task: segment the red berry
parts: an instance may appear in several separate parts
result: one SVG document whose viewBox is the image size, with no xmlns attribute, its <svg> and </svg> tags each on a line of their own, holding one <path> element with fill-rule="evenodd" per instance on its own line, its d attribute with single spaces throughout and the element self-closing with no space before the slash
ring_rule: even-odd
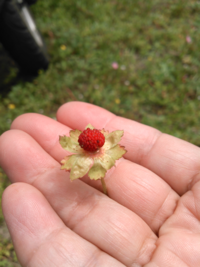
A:
<svg viewBox="0 0 200 267">
<path fill-rule="evenodd" d="M 92 129 L 88 128 L 82 132 L 79 137 L 78 141 L 80 145 L 84 150 L 89 151 L 95 151 L 97 150 L 104 145 L 105 141 L 105 137 L 104 136 L 99 130 L 95 129 Z"/>
</svg>

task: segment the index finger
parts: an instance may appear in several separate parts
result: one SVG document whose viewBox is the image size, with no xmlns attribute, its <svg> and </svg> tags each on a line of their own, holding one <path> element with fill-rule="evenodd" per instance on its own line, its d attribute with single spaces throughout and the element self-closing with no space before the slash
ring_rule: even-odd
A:
<svg viewBox="0 0 200 267">
<path fill-rule="evenodd" d="M 185 141 L 169 135 L 168 134 L 164 134 L 153 128 L 131 120 L 119 117 L 100 107 L 91 104 L 80 102 L 69 102 L 60 107 L 57 113 L 57 117 L 58 121 L 74 129 L 78 129 L 83 130 L 87 124 L 91 123 L 95 128 L 100 129 L 104 128 L 111 131 L 117 130 L 124 130 L 124 135 L 122 139 L 121 144 L 125 146 L 128 151 L 124 157 L 149 169 L 158 175 L 168 183 L 177 193 L 181 195 L 191 188 L 190 187 L 200 179 L 199 169 L 200 171 L 200 149 L 196 146 Z"/>
</svg>

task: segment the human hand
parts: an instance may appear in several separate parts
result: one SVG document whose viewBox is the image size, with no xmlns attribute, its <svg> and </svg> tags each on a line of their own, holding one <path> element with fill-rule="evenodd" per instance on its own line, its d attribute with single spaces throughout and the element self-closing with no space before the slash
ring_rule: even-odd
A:
<svg viewBox="0 0 200 267">
<path fill-rule="evenodd" d="M 32 267 L 74 266 L 119 267 L 123 266 L 134 267 L 184 267 L 188 266 L 195 267 L 200 266 L 200 167 L 200 148 L 177 138 L 161 133 L 155 129 L 130 120 L 118 117 L 103 109 L 89 104 L 77 102 L 71 102 L 62 106 L 57 113 L 57 121 L 38 114 L 24 114 L 17 118 L 13 123 L 10 131 L 4 133 L 0 138 L 0 163 L 13 184 L 8 187 L 3 194 L 2 203 L 3 211 L 14 245 L 21 266 Z M 124 131 L 124 136 L 120 144 L 124 145 L 127 151 L 126 156 L 117 162 L 117 166 L 109 170 L 105 178 L 109 197 L 101 193 L 101 181 L 91 181 L 87 177 L 70 182 L 69 173 L 60 170 L 60 161 L 66 154 L 59 143 L 58 135 L 68 135 L 70 128 L 83 130 L 89 122 L 96 128 L 112 131 L 119 129 Z"/>
</svg>

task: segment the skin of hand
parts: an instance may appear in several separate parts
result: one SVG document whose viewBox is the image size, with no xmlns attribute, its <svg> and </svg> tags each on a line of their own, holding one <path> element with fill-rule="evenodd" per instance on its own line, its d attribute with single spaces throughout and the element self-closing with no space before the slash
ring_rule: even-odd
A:
<svg viewBox="0 0 200 267">
<path fill-rule="evenodd" d="M 57 113 L 57 121 L 39 114 L 24 114 L 15 119 L 10 130 L 2 134 L 0 138 L 0 164 L 12 183 L 4 192 L 2 199 L 3 211 L 8 228 L 10 232 L 18 259 L 22 266 L 31 267 L 62 267 L 66 266 L 83 267 L 120 267 L 124 266 L 133 267 L 200 267 L 200 149 L 192 144 L 166 134 L 161 133 L 157 130 L 148 126 L 115 115 L 99 107 L 87 103 L 77 102 L 69 102 L 60 107 Z M 91 181 L 86 177 L 70 182 L 69 173 L 60 170 L 60 162 L 68 153 L 59 145 L 59 135 L 69 135 L 70 129 L 78 129 L 83 130 L 89 122 L 97 129 L 104 128 L 109 131 L 124 130 L 124 135 L 120 143 L 128 151 L 106 175 L 105 180 L 107 186 L 109 197 L 103 194 L 100 181 Z"/>
</svg>

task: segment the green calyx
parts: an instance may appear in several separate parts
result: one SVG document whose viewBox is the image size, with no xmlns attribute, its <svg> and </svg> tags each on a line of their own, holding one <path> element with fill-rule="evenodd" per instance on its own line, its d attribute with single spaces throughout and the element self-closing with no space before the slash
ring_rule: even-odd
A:
<svg viewBox="0 0 200 267">
<path fill-rule="evenodd" d="M 122 145 L 121 147 L 118 143 L 121 139 L 123 135 L 123 131 L 118 130 L 110 133 L 104 130 L 101 130 L 105 137 L 105 144 L 98 151 L 92 152 L 88 152 L 81 148 L 78 142 L 78 137 L 82 132 L 78 130 L 70 130 L 70 137 L 64 136 L 59 136 L 59 141 L 62 147 L 69 152 L 73 153 L 73 155 L 67 156 L 61 161 L 62 166 L 61 167 L 62 170 L 70 171 L 70 179 L 73 180 L 80 178 L 87 174 L 92 179 L 97 180 L 105 177 L 106 172 L 115 165 L 115 161 L 121 158 L 126 152 L 126 151 Z M 95 129 L 90 123 L 86 128 Z"/>
</svg>

